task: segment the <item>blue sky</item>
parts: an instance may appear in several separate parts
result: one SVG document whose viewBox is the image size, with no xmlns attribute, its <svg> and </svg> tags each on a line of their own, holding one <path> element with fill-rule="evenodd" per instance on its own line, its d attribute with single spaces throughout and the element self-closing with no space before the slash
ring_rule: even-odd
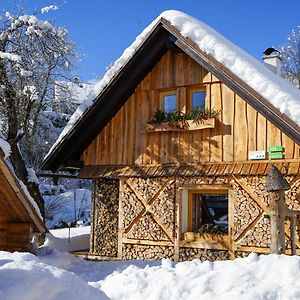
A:
<svg viewBox="0 0 300 300">
<path fill-rule="evenodd" d="M 250 1 L 238 0 L 216 0 L 212 1 L 196 0 L 147 0 L 125 0 L 121 1 L 107 0 L 60 0 L 56 1 L 40 0 L 23 0 L 23 6 L 29 10 L 39 8 L 51 4 L 58 4 L 61 9 L 47 14 L 47 18 L 52 19 L 55 24 L 68 28 L 72 41 L 76 44 L 77 50 L 81 56 L 81 60 L 78 64 L 79 68 L 73 72 L 85 81 L 104 74 L 106 66 L 115 61 L 145 27 L 164 10 L 175 9 L 185 12 L 207 24 L 219 32 L 227 38 L 258 59 L 260 59 L 264 50 L 270 46 L 278 47 L 284 43 L 292 29 L 300 24 L 300 0 L 269 1 L 254 0 Z M 0 0 L 0 10 L 7 9 L 9 0 Z"/>
</svg>

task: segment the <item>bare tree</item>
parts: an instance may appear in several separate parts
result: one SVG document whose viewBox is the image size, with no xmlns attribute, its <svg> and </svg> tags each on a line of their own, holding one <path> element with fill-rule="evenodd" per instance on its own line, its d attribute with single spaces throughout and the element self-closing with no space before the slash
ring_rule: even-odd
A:
<svg viewBox="0 0 300 300">
<path fill-rule="evenodd" d="M 43 212 L 43 201 L 38 191 L 36 183 L 28 181 L 28 173 L 20 149 L 19 144 L 22 139 L 29 146 L 36 130 L 38 123 L 38 117 L 41 111 L 53 95 L 53 90 L 56 80 L 65 76 L 70 70 L 72 59 L 74 55 L 73 45 L 69 41 L 66 29 L 54 27 L 54 25 L 47 21 L 38 18 L 39 13 L 29 15 L 20 13 L 14 16 L 7 11 L 0 19 L 0 117 L 1 127 L 4 134 L 11 147 L 11 158 L 16 174 L 27 186 L 31 194 L 38 200 L 40 208 Z M 42 9 L 40 13 L 44 13 L 57 8 L 53 5 Z"/>
<path fill-rule="evenodd" d="M 282 76 L 294 85 L 298 87 L 300 90 L 300 27 L 299 25 L 296 29 L 292 30 L 291 34 L 288 36 L 287 43 L 283 46 L 281 50 L 282 66 Z"/>
</svg>

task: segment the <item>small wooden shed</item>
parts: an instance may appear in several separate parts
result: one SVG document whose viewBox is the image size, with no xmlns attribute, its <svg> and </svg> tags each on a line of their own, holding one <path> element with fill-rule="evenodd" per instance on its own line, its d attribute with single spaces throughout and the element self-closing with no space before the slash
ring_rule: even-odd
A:
<svg viewBox="0 0 300 300">
<path fill-rule="evenodd" d="M 99 94 L 92 103 L 87 101 L 72 117 L 68 127 L 47 156 L 43 168 L 55 171 L 60 169 L 80 168 L 79 177 L 94 179 L 93 217 L 90 248 L 90 254 L 125 259 L 160 259 L 164 257 L 180 260 L 197 258 L 215 260 L 244 256 L 251 252 L 269 253 L 270 239 L 269 196 L 264 188 L 267 174 L 274 163 L 285 174 L 291 188 L 286 194 L 287 205 L 292 209 L 300 211 L 300 133 L 299 122 L 287 108 L 286 114 L 280 111 L 282 102 L 286 101 L 299 110 L 300 102 L 300 92 L 268 70 L 260 63 L 204 24 L 182 13 L 173 11 L 164 13 L 143 32 L 104 77 L 98 86 Z M 199 106 L 204 112 L 202 118 L 178 120 L 182 115 L 190 117 Z M 286 244 L 290 238 L 289 231 L 290 221 L 286 220 Z M 300 254 L 300 244 L 298 236 L 296 253 Z M 167 114 L 171 117 L 166 121 L 162 120 Z M 257 77 L 256 82 L 250 77 Z"/>
<path fill-rule="evenodd" d="M 32 251 L 32 243 L 33 233 L 44 233 L 46 230 L 36 204 L 32 201 L 34 201 L 25 189 L 9 166 L 9 162 L 7 158 L 5 160 L 0 154 L 0 250 L 13 252 L 14 251 Z"/>
</svg>

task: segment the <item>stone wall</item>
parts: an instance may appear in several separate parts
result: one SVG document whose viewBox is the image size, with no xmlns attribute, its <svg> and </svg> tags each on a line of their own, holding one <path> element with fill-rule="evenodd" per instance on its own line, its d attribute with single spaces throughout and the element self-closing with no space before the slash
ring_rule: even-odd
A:
<svg viewBox="0 0 300 300">
<path fill-rule="evenodd" d="M 94 255 L 114 257 L 118 256 L 117 255 L 118 243 L 118 217 L 119 195 L 119 180 L 105 179 L 104 178 L 95 180 L 94 185 L 94 192 L 93 211 L 91 237 L 91 248 L 90 253 Z"/>
</svg>

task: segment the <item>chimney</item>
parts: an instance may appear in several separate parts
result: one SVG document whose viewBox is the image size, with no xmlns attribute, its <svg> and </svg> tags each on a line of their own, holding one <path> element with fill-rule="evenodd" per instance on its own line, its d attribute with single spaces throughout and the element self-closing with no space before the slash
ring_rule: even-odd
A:
<svg viewBox="0 0 300 300">
<path fill-rule="evenodd" d="M 280 76 L 281 72 L 280 70 L 281 66 L 281 61 L 280 52 L 277 50 L 273 48 L 268 48 L 262 53 L 266 54 L 262 57 L 264 62 L 264 65 L 273 72 L 277 75 Z"/>
</svg>

